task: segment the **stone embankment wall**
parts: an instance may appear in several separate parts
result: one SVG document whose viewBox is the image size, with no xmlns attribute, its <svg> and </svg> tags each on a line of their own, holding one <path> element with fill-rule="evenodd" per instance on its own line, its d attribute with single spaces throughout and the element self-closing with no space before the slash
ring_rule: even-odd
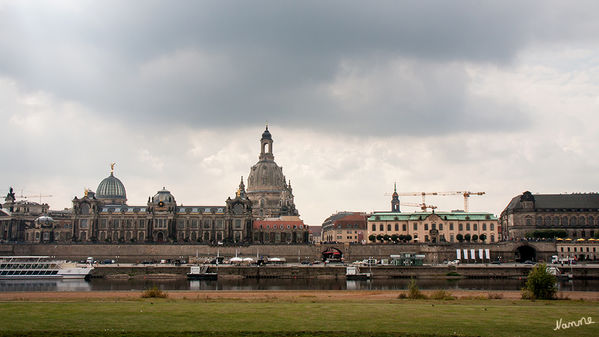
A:
<svg viewBox="0 0 599 337">
<path fill-rule="evenodd" d="M 456 249 L 474 249 L 478 257 L 478 249 L 490 249 L 491 261 L 500 258 L 504 261 L 513 261 L 517 249 L 523 245 L 532 247 L 536 252 L 537 260 L 550 260 L 552 255 L 556 254 L 556 244 L 551 242 L 502 242 L 494 244 L 478 244 L 470 243 L 457 244 L 386 244 L 364 245 L 327 244 L 319 245 L 253 245 L 245 247 L 219 247 L 203 245 L 185 244 L 126 244 L 120 245 L 98 244 L 0 244 L 0 255 L 39 255 L 50 256 L 70 260 L 81 260 L 91 255 L 97 260 L 114 259 L 123 262 L 137 262 L 166 259 L 187 259 L 191 257 L 213 257 L 217 254 L 228 258 L 235 256 L 249 257 L 264 256 L 286 258 L 288 262 L 296 262 L 304 260 L 321 260 L 322 252 L 328 248 L 335 248 L 341 251 L 348 262 L 365 259 L 371 257 L 379 259 L 403 253 L 425 254 L 425 263 L 441 263 L 445 260 L 456 260 Z"/>
<path fill-rule="evenodd" d="M 362 267 L 360 272 L 367 272 L 372 274 L 374 278 L 380 279 L 403 278 L 452 278 L 456 277 L 473 278 L 523 278 L 527 276 L 533 266 L 493 265 L 486 265 L 456 266 L 414 266 L 410 267 L 392 266 L 382 266 Z M 217 272 L 220 279 L 241 278 L 263 278 L 298 279 L 345 279 L 346 268 L 340 265 L 290 266 L 269 266 L 222 266 L 218 267 L 214 266 L 209 267 L 208 272 Z M 139 276 L 166 275 L 179 275 L 183 278 L 191 269 L 187 266 L 127 266 L 108 265 L 96 267 L 92 273 L 93 277 L 105 277 L 113 275 L 125 275 L 134 278 Z M 599 268 L 586 268 L 582 266 L 576 266 L 571 269 L 575 279 L 599 279 Z M 570 272 L 569 268 L 565 268 L 563 272 Z"/>
</svg>

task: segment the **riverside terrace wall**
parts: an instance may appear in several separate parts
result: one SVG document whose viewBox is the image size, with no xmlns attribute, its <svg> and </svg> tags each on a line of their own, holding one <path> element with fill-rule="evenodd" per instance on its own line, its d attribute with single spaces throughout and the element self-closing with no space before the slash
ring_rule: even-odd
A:
<svg viewBox="0 0 599 337">
<path fill-rule="evenodd" d="M 527 246 L 535 250 L 537 260 L 549 261 L 552 255 L 556 254 L 557 249 L 555 242 L 502 242 L 492 244 L 457 243 L 447 244 L 389 244 L 355 245 L 333 244 L 311 245 L 253 245 L 245 247 L 212 246 L 188 244 L 124 244 L 120 245 L 102 244 L 0 244 L 0 255 L 33 255 L 54 256 L 58 258 L 70 260 L 81 260 L 92 255 L 96 260 L 115 259 L 121 262 L 138 262 L 152 260 L 189 258 L 191 256 L 208 256 L 213 257 L 218 254 L 225 257 L 232 257 L 236 255 L 244 257 L 266 256 L 286 258 L 288 262 L 297 262 L 301 260 L 321 260 L 322 252 L 328 248 L 337 248 L 343 253 L 345 260 L 349 262 L 373 257 L 379 259 L 402 253 L 425 254 L 425 263 L 441 263 L 445 260 L 456 260 L 456 249 L 475 249 L 477 257 L 479 249 L 490 249 L 491 260 L 500 259 L 507 262 L 514 260 L 515 254 L 519 248 Z"/>
<path fill-rule="evenodd" d="M 448 273 L 453 272 L 451 277 L 478 278 L 509 278 L 514 279 L 526 277 L 533 266 L 527 265 L 523 266 L 505 265 L 482 265 L 454 266 L 441 265 L 435 266 L 414 266 L 410 267 L 396 266 L 383 266 L 361 267 L 361 272 L 367 272 L 372 273 L 373 278 L 380 279 L 405 278 L 447 278 Z M 218 268 L 214 266 L 209 267 L 208 272 L 217 272 L 219 279 L 262 278 L 295 279 L 345 279 L 346 267 L 341 265 L 289 266 L 284 265 L 278 266 L 269 265 L 260 267 L 256 266 L 222 266 Z M 143 265 L 137 266 L 126 265 L 122 266 L 110 265 L 100 265 L 92 271 L 92 277 L 106 277 L 112 275 L 126 275 L 133 278 L 140 277 L 152 278 L 152 274 L 164 275 L 168 274 L 183 277 L 191 270 L 188 266 L 157 265 L 147 266 Z M 571 270 L 574 279 L 599 279 L 599 267 L 574 266 Z M 570 272 L 570 268 L 564 268 L 564 271 Z"/>
</svg>

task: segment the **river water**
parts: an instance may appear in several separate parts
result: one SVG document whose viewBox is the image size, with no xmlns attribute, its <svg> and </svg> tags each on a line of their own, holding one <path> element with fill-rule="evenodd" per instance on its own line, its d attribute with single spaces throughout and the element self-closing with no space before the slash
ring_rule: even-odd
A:
<svg viewBox="0 0 599 337">
<path fill-rule="evenodd" d="M 89 281 L 79 280 L 0 280 L 0 292 L 25 291 L 139 291 L 156 286 L 163 290 L 295 290 L 406 290 L 409 279 L 381 279 L 358 281 L 307 279 L 246 279 L 207 281 L 170 280 L 166 281 L 120 280 L 93 279 Z M 417 283 L 420 289 L 471 290 L 519 290 L 524 286 L 525 280 L 499 279 L 464 279 L 456 280 L 434 279 L 418 279 Z M 561 291 L 599 291 L 599 280 L 573 280 L 571 281 L 562 281 L 557 285 Z"/>
</svg>

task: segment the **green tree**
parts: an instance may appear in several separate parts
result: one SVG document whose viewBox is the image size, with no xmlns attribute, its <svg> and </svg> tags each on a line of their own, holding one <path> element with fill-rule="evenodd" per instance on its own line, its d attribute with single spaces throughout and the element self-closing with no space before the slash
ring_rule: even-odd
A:
<svg viewBox="0 0 599 337">
<path fill-rule="evenodd" d="M 399 239 L 399 236 L 397 234 L 393 234 L 392 236 L 391 234 L 391 240 L 395 243 L 397 243 Z"/>
<path fill-rule="evenodd" d="M 471 235 L 470 234 L 466 234 L 464 237 L 464 238 L 468 243 L 471 239 Z"/>
<path fill-rule="evenodd" d="M 368 239 L 372 242 L 375 242 L 377 238 L 374 234 L 370 234 L 372 235 L 369 235 Z"/>
<path fill-rule="evenodd" d="M 457 233 L 456 238 L 459 242 L 463 242 L 464 240 L 464 236 L 462 234 L 458 234 Z"/>
<path fill-rule="evenodd" d="M 405 241 L 408 242 L 412 240 L 412 236 L 408 234 L 409 235 L 405 235 Z"/>
<path fill-rule="evenodd" d="M 479 241 L 478 240 L 479 238 L 477 234 L 474 234 L 471 239 L 473 242 Z"/>
<path fill-rule="evenodd" d="M 382 242 L 383 240 L 383 236 L 382 234 L 378 234 L 376 238 L 378 241 Z"/>
<path fill-rule="evenodd" d="M 386 234 L 383 236 L 383 240 L 387 242 L 390 241 L 391 237 L 390 235 Z"/>
<path fill-rule="evenodd" d="M 528 275 L 526 283 L 526 290 L 532 295 L 533 299 L 554 299 L 557 292 L 557 281 L 555 276 L 550 273 L 547 269 L 547 265 L 543 263 L 537 265 L 532 269 Z"/>
<path fill-rule="evenodd" d="M 485 242 L 487 238 L 486 234 L 481 234 L 479 237 L 479 238 L 481 242 Z"/>
</svg>

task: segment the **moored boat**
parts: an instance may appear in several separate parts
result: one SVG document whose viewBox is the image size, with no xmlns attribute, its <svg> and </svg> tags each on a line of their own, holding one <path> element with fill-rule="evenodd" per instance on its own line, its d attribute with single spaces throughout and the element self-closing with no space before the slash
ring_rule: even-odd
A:
<svg viewBox="0 0 599 337">
<path fill-rule="evenodd" d="M 10 280 L 11 279 L 80 279 L 89 278 L 91 272 L 94 268 L 90 265 L 80 266 L 75 263 L 71 263 L 64 260 L 57 260 L 48 256 L 4 256 L 0 258 L 0 279 Z"/>
</svg>

